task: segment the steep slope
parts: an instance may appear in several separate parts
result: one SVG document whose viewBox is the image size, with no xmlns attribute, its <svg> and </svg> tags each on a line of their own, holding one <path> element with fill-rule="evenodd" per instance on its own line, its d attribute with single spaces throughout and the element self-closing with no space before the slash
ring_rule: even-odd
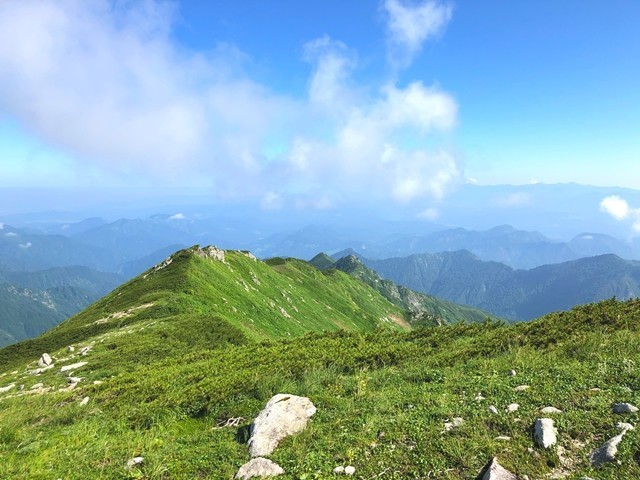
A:
<svg viewBox="0 0 640 480">
<path fill-rule="evenodd" d="M 569 309 L 576 305 L 605 299 L 614 296 L 624 299 L 640 296 L 640 262 L 624 260 L 614 255 L 605 255 L 587 258 L 525 270 L 515 270 L 500 263 L 482 261 L 468 251 L 416 255 L 382 260 L 362 260 L 383 277 L 417 291 L 443 298 L 456 303 L 474 306 L 511 320 L 529 320 L 553 311 Z"/>
<path fill-rule="evenodd" d="M 124 280 L 117 275 L 99 272 L 85 267 L 59 267 L 37 272 L 0 272 L 0 307 L 0 347 L 5 345 L 36 336 L 86 307 L 110 291 Z"/>
<path fill-rule="evenodd" d="M 402 310 L 389 302 L 368 286 L 339 271 L 322 272 L 300 260 L 273 259 L 266 263 L 257 260 L 248 252 L 225 251 L 212 247 L 203 248 L 193 247 L 176 253 L 160 264 L 118 288 L 79 314 L 69 319 L 36 339 L 11 346 L 0 352 L 0 363 L 27 358 L 42 350 L 54 350 L 93 337 L 144 329 L 142 344 L 147 345 L 136 354 L 146 352 L 157 357 L 179 346 L 183 348 L 212 341 L 224 332 L 232 331 L 235 341 L 258 341 L 300 336 L 308 333 L 339 329 L 365 331 L 384 325 L 393 328 L 409 328 Z M 157 343 L 168 329 L 175 335 Z M 193 330 L 198 330 L 198 336 L 193 336 Z"/>
<path fill-rule="evenodd" d="M 335 268 L 361 280 L 373 288 L 389 301 L 409 312 L 410 322 L 413 326 L 421 326 L 451 324 L 461 322 L 481 322 L 492 316 L 488 312 L 439 299 L 435 297 L 419 293 L 381 278 L 376 272 L 365 266 L 356 256 L 348 255 L 335 262 L 328 256 L 320 253 L 309 262 L 319 268 L 318 264 L 325 267 L 320 269 Z"/>
<path fill-rule="evenodd" d="M 305 430 L 281 443 L 270 458 L 285 470 L 282 480 L 332 478 L 336 465 L 354 465 L 357 478 L 432 478 L 458 480 L 475 478 L 489 459 L 497 455 L 501 464 L 522 478 L 594 478 L 612 480 L 640 478 L 637 431 L 630 431 L 621 442 L 615 462 L 594 469 L 588 455 L 618 433 L 617 422 L 637 424 L 638 414 L 614 414 L 611 405 L 620 401 L 640 405 L 640 301 L 619 302 L 610 300 L 530 322 L 508 326 L 497 324 L 462 324 L 404 332 L 381 328 L 371 332 L 330 332 L 259 344 L 247 344 L 237 332 L 226 330 L 223 341 L 206 334 L 203 323 L 183 324 L 180 329 L 153 317 L 98 337 L 87 327 L 74 352 L 51 350 L 55 367 L 35 373 L 38 354 L 15 363 L 0 362 L 0 478 L 150 478 L 197 478 L 230 479 L 247 459 L 246 438 L 252 420 L 275 393 L 308 396 L 318 409 Z M 549 448 L 538 447 L 532 439 L 532 424 L 542 416 L 554 418 L 558 442 Z M 149 330 L 155 330 L 157 338 L 174 349 L 148 353 Z M 540 409 L 551 405 L 562 413 L 543 414 Z M 137 467 L 126 466 L 132 457 L 144 458 Z M 177 334 L 193 343 L 172 341 Z M 279 264 L 287 270 L 297 265 Z M 507 410 L 517 403 L 517 412 Z"/>
</svg>

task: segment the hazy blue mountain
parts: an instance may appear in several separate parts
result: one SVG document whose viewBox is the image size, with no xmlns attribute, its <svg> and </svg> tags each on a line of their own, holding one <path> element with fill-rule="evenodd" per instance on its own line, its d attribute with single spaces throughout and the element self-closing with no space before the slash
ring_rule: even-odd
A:
<svg viewBox="0 0 640 480">
<path fill-rule="evenodd" d="M 0 346 L 5 345 L 36 336 L 86 307 L 109 292 L 124 281 L 123 277 L 114 274 L 99 272 L 86 267 L 58 267 L 42 271 L 32 272 L 16 272 L 0 271 Z"/>
<path fill-rule="evenodd" d="M 412 289 L 457 303 L 474 306 L 511 320 L 528 320 L 553 311 L 571 308 L 575 305 L 597 301 L 615 296 L 624 299 L 640 296 L 640 262 L 625 260 L 613 254 L 585 258 L 557 264 L 543 266 L 528 270 L 515 270 L 508 266 L 497 262 L 483 261 L 468 251 L 412 255 L 407 257 L 378 260 L 365 259 L 364 263 L 375 270 L 383 277 Z"/>
<path fill-rule="evenodd" d="M 173 253 L 179 250 L 186 248 L 184 245 L 178 244 L 174 244 L 160 249 L 146 256 L 126 262 L 118 269 L 118 273 L 127 279 L 135 277 L 149 268 L 160 263 L 167 258 Z"/>
</svg>

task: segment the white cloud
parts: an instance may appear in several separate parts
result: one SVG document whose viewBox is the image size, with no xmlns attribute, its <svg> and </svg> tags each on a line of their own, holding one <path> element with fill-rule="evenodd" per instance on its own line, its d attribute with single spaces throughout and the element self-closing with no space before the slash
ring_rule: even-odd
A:
<svg viewBox="0 0 640 480">
<path fill-rule="evenodd" d="M 184 214 L 182 213 L 177 213 L 167 218 L 170 220 L 183 220 L 186 218 Z"/>
<path fill-rule="evenodd" d="M 329 209 L 339 198 L 359 195 L 391 198 L 404 202 L 423 197 L 441 199 L 462 175 L 454 155 L 435 146 L 438 135 L 455 127 L 457 119 L 457 101 L 440 88 L 415 81 L 405 84 L 358 85 L 352 74 L 358 67 L 358 55 L 348 46 L 325 35 L 304 45 L 303 60 L 312 65 L 306 95 L 302 98 L 277 94 L 250 78 L 242 68 L 248 58 L 234 45 L 221 45 L 207 56 L 176 44 L 171 30 L 175 19 L 173 3 L 152 0 L 119 2 L 106 0 L 26 0 L 0 3 L 0 109 L 14 118 L 49 145 L 68 153 L 75 161 L 125 179 L 140 178 L 171 184 L 205 185 L 221 196 L 255 197 L 265 209 L 281 208 L 286 204 Z M 410 61 L 426 41 L 440 34 L 451 17 L 452 7 L 432 0 L 411 6 L 398 0 L 384 1 L 390 46 Z M 278 155 L 264 154 L 276 142 Z"/>
<path fill-rule="evenodd" d="M 429 207 L 424 210 L 418 214 L 419 217 L 426 220 L 433 221 L 434 221 L 440 217 L 440 213 L 438 209 L 434 207 Z"/>
<path fill-rule="evenodd" d="M 18 244 L 19 248 L 23 249 L 27 249 L 31 247 L 32 245 L 32 243 L 30 242 L 28 242 L 24 244 Z"/>
<path fill-rule="evenodd" d="M 3 236 L 8 237 L 14 237 L 18 236 L 18 234 L 14 232 L 8 232 Z"/>
<path fill-rule="evenodd" d="M 600 210 L 607 213 L 617 220 L 623 220 L 627 218 L 630 214 L 631 210 L 627 202 L 618 195 L 612 195 L 603 199 L 600 204 Z"/>
<path fill-rule="evenodd" d="M 0 222 L 0 230 L 3 230 L 4 228 L 4 223 Z"/>
<path fill-rule="evenodd" d="M 392 64 L 398 67 L 407 66 L 421 49 L 425 41 L 441 34 L 451 18 L 453 9 L 450 4 L 431 0 L 414 3 L 405 2 L 401 0 L 385 0 L 383 5 L 387 18 L 387 27 L 389 47 L 389 59 Z"/>
<path fill-rule="evenodd" d="M 634 234 L 640 234 L 640 208 L 632 208 L 626 200 L 617 195 L 611 195 L 603 199 L 600 204 L 600 210 L 612 216 L 615 220 L 622 221 L 628 221 Z"/>
</svg>

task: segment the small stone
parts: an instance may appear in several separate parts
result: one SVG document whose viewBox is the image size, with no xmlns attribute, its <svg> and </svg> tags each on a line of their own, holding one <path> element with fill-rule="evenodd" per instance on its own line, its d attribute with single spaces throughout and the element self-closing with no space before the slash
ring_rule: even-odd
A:
<svg viewBox="0 0 640 480">
<path fill-rule="evenodd" d="M 513 387 L 515 391 L 520 392 L 528 390 L 531 387 L 528 385 L 520 385 L 520 386 Z"/>
<path fill-rule="evenodd" d="M 142 464 L 144 460 L 144 457 L 136 457 L 129 459 L 127 462 L 127 469 L 132 469 Z"/>
<path fill-rule="evenodd" d="M 338 466 L 334 468 L 333 471 L 334 474 L 340 474 L 344 473 L 345 468 L 343 467 L 345 466 Z"/>
<path fill-rule="evenodd" d="M 83 398 L 79 405 L 81 406 L 85 406 L 87 405 L 89 401 L 89 397 L 87 396 Z"/>
<path fill-rule="evenodd" d="M 61 367 L 61 370 L 59 371 L 63 372 L 77 369 L 87 364 L 89 362 L 78 362 L 73 364 L 72 364 Z"/>
<path fill-rule="evenodd" d="M 540 412 L 544 414 L 553 414 L 562 413 L 562 410 L 556 408 L 552 406 L 548 406 L 541 409 Z"/>
<path fill-rule="evenodd" d="M 350 466 L 346 466 L 344 470 L 345 475 L 349 475 L 350 476 L 354 474 L 356 469 L 353 466 L 349 465 Z"/>
<path fill-rule="evenodd" d="M 4 387 L 0 387 L 0 393 L 3 393 L 8 391 L 15 387 L 15 384 L 13 383 Z"/>
<path fill-rule="evenodd" d="M 591 452 L 589 457 L 593 466 L 597 467 L 604 463 L 613 462 L 617 453 L 619 443 L 620 443 L 623 437 L 629 430 L 634 430 L 633 426 L 627 423 L 618 423 L 617 426 L 621 431 L 619 434 L 611 438 L 600 447 Z"/>
<path fill-rule="evenodd" d="M 498 414 L 498 410 L 497 409 L 494 405 L 490 405 L 489 407 L 488 405 L 488 409 L 491 413 L 495 414 Z"/>
<path fill-rule="evenodd" d="M 506 408 L 506 412 L 510 413 L 515 412 L 519 409 L 519 404 L 515 403 L 511 403 L 513 404 L 509 404 Z"/>
<path fill-rule="evenodd" d="M 234 478 L 240 480 L 247 480 L 254 477 L 265 477 L 281 475 L 285 473 L 281 466 L 270 460 L 262 457 L 256 457 L 240 467 Z"/>
<path fill-rule="evenodd" d="M 501 441 L 511 441 L 511 437 L 507 436 L 498 436 L 494 438 L 496 439 L 494 440 Z"/>
<path fill-rule="evenodd" d="M 516 370 L 512 369 L 511 369 L 508 374 L 510 375 L 508 376 L 515 377 L 517 374 Z"/>
<path fill-rule="evenodd" d="M 547 418 L 538 418 L 535 423 L 534 428 L 534 436 L 537 444 L 542 447 L 546 449 L 555 444 L 557 440 L 556 431 L 554 427 L 554 420 Z"/>
<path fill-rule="evenodd" d="M 86 356 L 93 347 L 91 346 L 85 346 L 87 347 L 83 347 L 80 351 L 80 355 L 85 356 Z"/>
<path fill-rule="evenodd" d="M 623 432 L 634 430 L 634 426 L 629 423 L 622 422 L 618 422 L 616 425 L 617 428 Z"/>
<path fill-rule="evenodd" d="M 460 417 L 454 417 L 451 422 L 445 422 L 444 425 L 444 431 L 446 432 L 452 430 L 453 428 L 457 428 L 464 424 L 464 420 Z"/>
<path fill-rule="evenodd" d="M 70 376 L 72 377 L 67 377 L 67 382 L 70 384 L 75 384 L 79 383 L 82 379 L 81 377 L 74 377 Z"/>
<path fill-rule="evenodd" d="M 634 413 L 638 412 L 639 409 L 633 405 L 629 403 L 615 403 L 612 408 L 614 413 L 621 414 L 630 413 Z"/>
<path fill-rule="evenodd" d="M 478 477 L 482 480 L 518 480 L 517 476 L 500 465 L 496 457 L 495 457 L 483 468 Z"/>
<path fill-rule="evenodd" d="M 475 401 L 479 402 L 485 400 L 485 397 L 480 393 L 478 393 L 475 398 Z"/>
<path fill-rule="evenodd" d="M 75 347 L 71 345 L 70 344 L 67 348 L 67 352 L 71 353 L 75 351 Z"/>
<path fill-rule="evenodd" d="M 42 383 L 37 383 L 30 387 L 30 390 L 33 390 L 38 389 L 43 387 L 45 385 Z"/>
<path fill-rule="evenodd" d="M 53 361 L 51 357 L 48 353 L 43 353 L 38 361 L 38 366 L 41 367 L 45 367 L 50 365 L 54 362 Z"/>
</svg>

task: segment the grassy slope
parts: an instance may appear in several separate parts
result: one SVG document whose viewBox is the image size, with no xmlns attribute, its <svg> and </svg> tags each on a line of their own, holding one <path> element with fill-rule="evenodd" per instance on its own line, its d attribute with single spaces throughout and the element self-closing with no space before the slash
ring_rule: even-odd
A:
<svg viewBox="0 0 640 480">
<path fill-rule="evenodd" d="M 153 331 L 160 321 L 147 320 L 95 339 L 94 349 L 83 359 L 90 363 L 74 373 L 86 379 L 73 391 L 6 399 L 11 392 L 0 395 L 0 478 L 142 478 L 157 479 L 230 478 L 247 459 L 245 428 L 273 394 L 283 392 L 309 396 L 319 409 L 305 432 L 283 442 L 272 457 L 288 472 L 282 479 L 330 478 L 335 465 L 354 464 L 357 478 L 410 478 L 473 479 L 487 459 L 497 454 L 503 466 L 534 479 L 562 471 L 574 480 L 586 475 L 603 480 L 640 479 L 640 430 L 629 432 L 620 445 L 619 462 L 594 471 L 588 466 L 587 453 L 617 432 L 614 426 L 619 420 L 637 424 L 638 414 L 623 416 L 611 414 L 610 403 L 622 401 L 640 404 L 640 301 L 619 302 L 612 300 L 545 317 L 535 322 L 513 325 L 459 325 L 402 332 L 380 329 L 370 332 L 335 332 L 252 345 L 232 345 L 222 346 L 211 339 L 209 344 L 152 359 L 136 353 L 146 331 Z M 531 425 L 539 415 L 538 409 L 551 404 L 565 412 L 555 417 L 565 461 L 564 465 L 555 449 L 532 448 Z M 28 387 L 37 382 L 58 386 L 66 383 L 56 368 L 39 376 L 23 376 L 24 364 L 15 374 L 2 372 L 0 387 L 15 381 Z M 443 434 L 443 422 L 458 415 L 466 420 L 462 427 Z M 141 469 L 126 471 L 126 460 L 138 454 L 146 458 Z M 213 428 L 234 417 L 243 417 L 240 428 Z M 504 413 L 505 406 L 515 401 L 522 406 L 517 413 Z M 513 391 L 520 383 L 532 386 L 525 392 Z M 487 411 L 489 403 L 500 409 L 498 416 Z M 78 405 L 84 395 L 91 398 L 86 408 Z M 508 443 L 494 439 L 501 434 L 513 438 Z M 519 373 L 515 378 L 506 374 L 512 367 Z M 192 329 L 182 335 L 199 337 Z M 476 402 L 478 392 L 487 399 Z M 58 364 L 78 361 L 57 359 Z"/>
</svg>

